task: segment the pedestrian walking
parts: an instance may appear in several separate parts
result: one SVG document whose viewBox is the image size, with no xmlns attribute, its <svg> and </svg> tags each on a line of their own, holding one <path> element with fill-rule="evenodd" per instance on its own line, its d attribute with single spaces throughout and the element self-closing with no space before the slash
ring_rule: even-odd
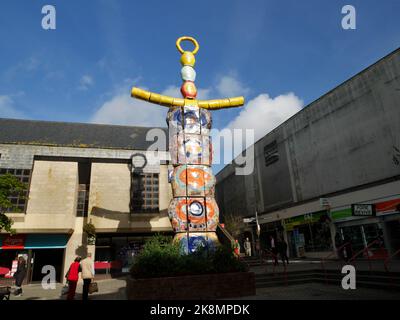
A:
<svg viewBox="0 0 400 320">
<path fill-rule="evenodd" d="M 74 300 L 77 284 L 79 278 L 79 274 L 81 271 L 80 260 L 81 262 L 81 257 L 76 257 L 74 261 L 75 262 L 72 262 L 66 276 L 68 284 L 68 293 L 67 300 Z"/>
<path fill-rule="evenodd" d="M 237 239 L 236 239 L 233 246 L 234 250 L 234 254 L 238 257 L 240 257 L 240 245 Z"/>
<path fill-rule="evenodd" d="M 81 270 L 81 276 L 83 280 L 83 287 L 82 300 L 86 301 L 88 298 L 89 291 L 89 287 L 91 283 L 94 278 L 94 264 L 93 262 L 91 253 L 88 253 L 86 258 L 84 259 L 80 262 Z"/>
<path fill-rule="evenodd" d="M 283 238 L 279 243 L 279 253 L 283 263 L 285 266 L 285 261 L 288 265 L 289 264 L 289 260 L 287 254 L 287 248 L 288 246 L 285 240 Z"/>
<path fill-rule="evenodd" d="M 245 242 L 244 243 L 244 247 L 246 256 L 250 257 L 251 255 L 251 244 L 249 240 L 249 238 L 246 238 Z"/>
<path fill-rule="evenodd" d="M 335 244 L 339 258 L 345 261 L 346 261 L 345 256 L 345 252 L 344 254 L 345 248 L 341 246 L 345 245 L 344 244 L 344 242 L 341 235 L 340 236 L 339 232 L 336 232 L 335 239 Z"/>
<path fill-rule="evenodd" d="M 270 236 L 270 248 L 273 255 L 275 265 L 279 264 L 278 263 L 278 261 L 277 254 L 278 254 L 275 241 L 274 237 L 271 234 Z"/>
<path fill-rule="evenodd" d="M 16 289 L 14 293 L 17 296 L 22 296 L 23 291 L 22 290 L 22 284 L 25 278 L 26 274 L 26 262 L 25 260 L 21 255 L 18 259 L 18 264 L 16 272 L 14 273 L 15 283 Z"/>
<path fill-rule="evenodd" d="M 352 243 L 351 237 L 348 235 L 346 235 L 344 239 L 344 241 L 346 244 L 344 249 L 346 254 L 345 259 L 346 262 L 350 262 L 348 261 L 351 260 L 353 256 Z"/>
</svg>

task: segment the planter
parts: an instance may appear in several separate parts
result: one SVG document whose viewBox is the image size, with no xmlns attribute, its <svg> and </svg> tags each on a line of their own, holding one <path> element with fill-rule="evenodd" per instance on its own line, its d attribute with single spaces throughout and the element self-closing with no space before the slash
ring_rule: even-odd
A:
<svg viewBox="0 0 400 320">
<path fill-rule="evenodd" d="M 90 235 L 89 235 L 87 237 L 87 244 L 90 245 L 95 245 L 96 241 L 96 236 Z"/>
<path fill-rule="evenodd" d="M 236 297 L 251 296 L 256 294 L 255 281 L 255 275 L 251 272 L 239 272 L 235 273 L 226 273 L 214 274 L 194 275 L 174 277 L 139 279 L 128 278 L 126 291 L 128 300 L 187 300 L 232 298 Z"/>
</svg>

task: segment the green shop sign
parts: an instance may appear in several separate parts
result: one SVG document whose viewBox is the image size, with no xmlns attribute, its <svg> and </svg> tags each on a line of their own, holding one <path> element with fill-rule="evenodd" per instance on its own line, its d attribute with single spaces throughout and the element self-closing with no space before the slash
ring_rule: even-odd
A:
<svg viewBox="0 0 400 320">
<path fill-rule="evenodd" d="M 285 230 L 290 231 L 294 229 L 294 227 L 301 225 L 318 222 L 321 218 L 322 217 L 327 214 L 327 210 L 325 210 L 313 213 L 306 214 L 286 219 L 284 219 Z"/>
<path fill-rule="evenodd" d="M 351 208 L 347 208 L 337 211 L 331 212 L 331 216 L 333 220 L 334 221 L 347 218 L 352 216 L 352 212 Z"/>
</svg>

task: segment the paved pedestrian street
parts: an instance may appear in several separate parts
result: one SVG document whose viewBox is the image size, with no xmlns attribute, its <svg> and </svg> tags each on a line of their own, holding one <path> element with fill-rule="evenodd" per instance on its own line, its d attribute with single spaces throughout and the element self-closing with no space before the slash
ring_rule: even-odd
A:
<svg viewBox="0 0 400 320">
<path fill-rule="evenodd" d="M 360 300 L 400 299 L 400 295 L 395 292 L 383 290 L 360 288 L 353 290 L 344 290 L 339 286 L 319 284 L 314 283 L 312 284 L 306 284 L 257 289 L 257 296 L 238 298 L 238 300 L 250 299 L 251 300 L 277 300 L 275 299 L 290 300 Z M 99 292 L 89 296 L 89 300 L 126 300 L 125 289 L 126 282 L 123 277 L 118 279 L 102 280 L 98 282 Z M 23 287 L 24 291 L 23 296 L 19 297 L 11 295 L 10 300 L 65 300 L 66 296 L 60 296 L 62 285 L 57 283 L 56 289 L 44 290 L 40 284 L 32 284 Z M 78 283 L 77 292 L 75 299 L 80 301 L 82 290 L 82 285 Z"/>
<path fill-rule="evenodd" d="M 89 300 L 126 300 L 125 290 L 126 282 L 124 278 L 118 279 L 112 279 L 97 281 L 99 289 L 99 292 L 89 295 Z M 56 285 L 56 289 L 49 289 L 47 290 L 43 289 L 41 283 L 23 286 L 23 295 L 20 297 L 15 296 L 11 293 L 10 300 L 66 300 L 66 295 L 62 296 L 61 297 L 62 285 L 58 283 Z M 77 287 L 76 293 L 75 300 L 82 300 L 82 282 Z"/>
</svg>

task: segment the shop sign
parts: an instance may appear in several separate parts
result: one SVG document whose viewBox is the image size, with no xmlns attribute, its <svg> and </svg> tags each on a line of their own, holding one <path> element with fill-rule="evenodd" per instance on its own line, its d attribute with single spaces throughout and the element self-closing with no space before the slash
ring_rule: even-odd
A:
<svg viewBox="0 0 400 320">
<path fill-rule="evenodd" d="M 378 203 L 374 206 L 376 206 L 376 212 L 380 214 L 391 213 L 398 211 L 399 211 L 400 207 L 400 199 L 393 199 L 395 200 L 391 200 L 383 202 Z"/>
<path fill-rule="evenodd" d="M 352 216 L 352 212 L 351 208 L 348 208 L 344 209 L 332 212 L 331 215 L 334 221 L 335 221 L 348 218 Z"/>
<path fill-rule="evenodd" d="M 352 207 L 352 215 L 355 216 L 365 216 L 363 217 L 375 216 L 376 214 L 375 205 L 373 204 L 352 204 L 351 209 Z"/>
<path fill-rule="evenodd" d="M 24 249 L 25 239 L 25 235 L 9 235 L 4 238 L 3 237 L 2 245 L 2 249 Z"/>
<path fill-rule="evenodd" d="M 287 231 L 291 231 L 295 227 L 301 225 L 318 222 L 325 214 L 326 216 L 326 210 L 322 210 L 324 211 L 320 211 L 303 215 L 290 218 L 284 220 L 284 224 Z"/>
<path fill-rule="evenodd" d="M 321 207 L 330 207 L 330 204 L 328 199 L 326 198 L 320 198 L 319 201 L 320 199 L 320 203 Z"/>
</svg>

